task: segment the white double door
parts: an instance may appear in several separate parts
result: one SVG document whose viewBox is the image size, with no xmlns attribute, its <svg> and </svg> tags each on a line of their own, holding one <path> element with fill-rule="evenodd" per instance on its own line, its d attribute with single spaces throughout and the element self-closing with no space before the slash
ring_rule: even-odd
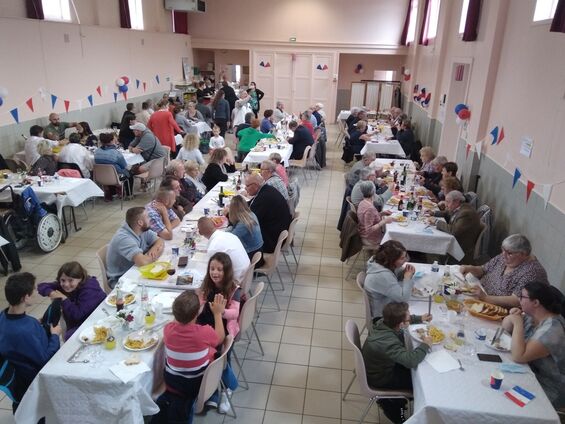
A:
<svg viewBox="0 0 565 424">
<path fill-rule="evenodd" d="M 337 55 L 333 53 L 308 53 L 268 52 L 256 50 L 252 52 L 253 71 L 252 78 L 265 95 L 261 105 L 262 110 L 276 107 L 276 101 L 282 101 L 285 105 L 285 110 L 289 113 L 297 114 L 317 103 L 323 103 L 325 112 L 329 116 L 335 116 L 335 100 L 337 85 L 335 78 L 337 62 Z"/>
</svg>

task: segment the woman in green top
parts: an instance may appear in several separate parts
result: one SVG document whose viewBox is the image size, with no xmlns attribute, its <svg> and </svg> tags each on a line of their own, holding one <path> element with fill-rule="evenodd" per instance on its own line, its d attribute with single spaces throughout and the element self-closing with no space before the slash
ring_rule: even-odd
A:
<svg viewBox="0 0 565 424">
<path fill-rule="evenodd" d="M 412 383 L 410 369 L 416 368 L 430 350 L 432 345 L 432 338 L 428 336 L 422 338 L 422 343 L 413 350 L 406 349 L 403 330 L 413 323 L 429 322 L 433 317 L 429 314 L 425 314 L 421 316 L 410 315 L 408 304 L 404 302 L 390 302 L 383 309 L 383 318 L 375 323 L 362 349 L 366 370 L 368 383 L 372 388 L 403 389 L 412 389 Z M 386 416 L 394 423 L 402 423 L 404 419 L 404 407 L 406 402 L 401 399 L 387 399 L 378 402 Z"/>
<path fill-rule="evenodd" d="M 260 109 L 260 101 L 264 96 L 264 92 L 263 92 L 257 88 L 255 82 L 250 82 L 247 92 L 251 98 L 249 103 L 256 118 L 258 118 L 258 113 Z"/>
<path fill-rule="evenodd" d="M 266 134 L 262 133 L 259 129 L 260 125 L 260 120 L 256 118 L 251 120 L 251 126 L 238 132 L 239 142 L 237 150 L 238 150 L 238 162 L 242 162 L 251 149 L 255 147 L 259 140 L 267 138 L 275 138 L 275 136 L 271 134 Z"/>
</svg>

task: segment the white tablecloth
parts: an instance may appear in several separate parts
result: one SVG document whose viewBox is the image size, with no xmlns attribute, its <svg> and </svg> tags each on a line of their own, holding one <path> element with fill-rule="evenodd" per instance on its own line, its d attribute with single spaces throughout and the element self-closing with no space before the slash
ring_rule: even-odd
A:
<svg viewBox="0 0 565 424">
<path fill-rule="evenodd" d="M 455 359 L 461 359 L 465 372 L 458 369 L 444 373 L 438 373 L 424 360 L 412 373 L 414 392 L 414 413 L 407 422 L 411 424 L 448 424 L 471 423 L 523 424 L 559 424 L 559 418 L 532 371 L 522 374 L 506 372 L 501 390 L 492 390 L 489 385 L 490 372 L 498 368 L 496 363 L 480 362 L 475 355 L 470 355 L 461 348 L 456 352 L 449 352 Z M 505 363 L 512 363 L 510 354 L 492 350 L 485 346 L 485 342 L 477 340 L 474 336 L 474 330 L 478 328 L 492 329 L 498 327 L 500 323 L 480 319 L 469 315 L 464 321 L 466 341 L 474 346 L 477 353 L 499 354 Z M 534 400 L 522 408 L 505 397 L 504 392 L 515 386 L 519 385 L 536 396 Z M 433 323 L 447 333 L 455 331 L 460 326 L 456 323 L 450 325 L 441 314 L 438 304 L 432 302 Z M 410 312 L 419 315 L 427 312 L 428 306 L 427 300 L 413 298 L 410 304 Z M 430 272 L 430 265 L 413 264 L 419 270 Z M 419 344 L 407 335 L 408 344 Z M 442 344 L 433 346 L 433 351 L 443 349 Z"/>
<path fill-rule="evenodd" d="M 381 168 L 386 167 L 386 168 L 390 167 L 392 162 L 394 162 L 394 169 L 401 172 L 403 167 L 406 165 L 408 171 L 415 172 L 416 169 L 413 161 L 405 159 L 394 159 L 376 158 L 369 166 L 372 168 Z"/>
<path fill-rule="evenodd" d="M 350 110 L 341 110 L 339 114 L 338 115 L 337 120 L 346 120 L 351 114 Z"/>
<path fill-rule="evenodd" d="M 386 140 L 381 138 L 379 141 L 367 141 L 361 151 L 361 154 L 366 154 L 364 153 L 371 152 L 377 154 L 396 155 L 394 156 L 404 157 L 406 156 L 400 144 L 397 140 Z"/>
<path fill-rule="evenodd" d="M 269 154 L 276 152 L 280 154 L 285 166 L 288 166 L 293 147 L 291 144 L 285 143 L 280 145 L 283 147 L 280 149 L 272 148 L 268 148 L 264 151 L 259 151 L 257 152 L 251 150 L 242 163 L 247 164 L 251 165 L 254 164 L 259 164 L 263 161 L 269 159 Z"/>
</svg>

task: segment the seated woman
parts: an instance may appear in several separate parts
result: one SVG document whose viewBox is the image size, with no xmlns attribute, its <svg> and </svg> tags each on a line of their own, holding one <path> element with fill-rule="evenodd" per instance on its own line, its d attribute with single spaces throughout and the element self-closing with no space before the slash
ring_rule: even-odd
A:
<svg viewBox="0 0 565 424">
<path fill-rule="evenodd" d="M 232 233 L 238 237 L 242 243 L 250 259 L 251 259 L 256 252 L 260 251 L 263 245 L 263 241 L 261 231 L 257 217 L 250 209 L 243 197 L 238 195 L 232 198 L 229 205 L 229 210 L 228 217 L 231 226 L 226 230 Z"/>
<path fill-rule="evenodd" d="M 354 130 L 350 134 L 350 138 L 349 142 L 351 146 L 352 150 L 354 154 L 359 154 L 365 145 L 366 142 L 370 140 L 372 134 L 367 133 L 367 121 L 358 121 Z"/>
<path fill-rule="evenodd" d="M 184 133 L 197 132 L 197 131 L 193 130 L 193 122 L 187 119 L 187 118 L 182 110 L 180 106 L 176 105 L 173 111 L 173 115 L 178 126 L 182 129 Z"/>
<path fill-rule="evenodd" d="M 463 275 L 470 273 L 480 280 L 484 291 L 478 286 L 475 293 L 481 300 L 508 308 L 519 306 L 522 288 L 529 282 L 537 281 L 548 284 L 547 273 L 536 257 L 531 254 L 531 245 L 528 239 L 520 234 L 513 234 L 504 239 L 501 247 L 502 253 L 498 255 L 482 266 L 465 265 L 460 267 L 460 271 Z"/>
<path fill-rule="evenodd" d="M 382 218 L 380 214 L 374 205 L 374 198 L 376 190 L 373 181 L 362 181 L 360 184 L 360 189 L 364 199 L 357 205 L 357 214 L 359 222 L 359 231 L 364 245 L 371 246 L 379 246 L 385 231 L 386 224 L 392 222 L 392 217 L 388 216 Z"/>
<path fill-rule="evenodd" d="M 215 149 L 210 156 L 208 165 L 204 172 L 202 178 L 202 182 L 206 187 L 207 192 L 211 190 L 216 184 L 220 182 L 224 182 L 228 180 L 228 176 L 225 167 L 228 155 L 225 149 Z"/>
<path fill-rule="evenodd" d="M 95 276 L 89 276 L 86 269 L 79 263 L 74 261 L 63 264 L 58 271 L 56 281 L 52 282 L 46 282 L 38 284 L 38 291 L 41 296 L 48 297 L 54 301 L 60 299 L 59 304 L 62 310 L 62 314 L 66 324 L 67 329 L 64 336 L 65 341 L 69 339 L 71 335 L 75 332 L 105 298 L 106 294 L 101 288 Z"/>
<path fill-rule="evenodd" d="M 36 147 L 38 152 L 40 156 L 35 162 L 32 166 L 28 174 L 34 176 L 38 176 L 45 175 L 52 176 L 56 173 L 57 169 L 57 162 L 55 156 L 53 152 L 52 147 L 48 140 L 43 139 L 38 142 Z"/>
<path fill-rule="evenodd" d="M 269 160 L 273 161 L 276 165 L 276 172 L 284 183 L 287 188 L 288 188 L 289 181 L 287 173 L 285 168 L 281 162 L 282 162 L 282 158 L 280 154 L 276 152 L 269 154 Z"/>
<path fill-rule="evenodd" d="M 362 351 L 366 369 L 368 383 L 371 388 L 379 389 L 412 390 L 412 382 L 410 369 L 415 368 L 423 361 L 427 353 L 431 352 L 432 339 L 429 335 L 422 338 L 422 342 L 419 346 L 412 350 L 407 349 L 405 345 L 403 329 L 412 324 L 431 321 L 432 316 L 428 314 L 420 316 L 410 315 L 408 304 L 404 302 L 390 302 L 383 307 L 383 318 L 374 324 L 363 346 Z M 387 417 L 394 423 L 404 423 L 404 408 L 406 401 L 402 399 L 387 399 L 378 402 Z"/>
<path fill-rule="evenodd" d="M 276 138 L 271 134 L 265 134 L 259 131 L 260 124 L 260 120 L 256 118 L 251 120 L 251 126 L 245 129 L 238 132 L 239 142 L 237 150 L 238 152 L 238 162 L 242 162 L 245 157 L 249 153 L 251 149 L 255 147 L 259 140 L 267 138 Z"/>
<path fill-rule="evenodd" d="M 433 170 L 432 162 L 435 157 L 433 150 L 430 146 L 424 146 L 419 150 L 421 160 L 422 162 L 421 166 L 419 170 L 420 173 L 426 172 L 430 173 L 434 171 Z"/>
<path fill-rule="evenodd" d="M 129 184 L 125 184 L 126 195 L 130 194 L 129 190 L 133 188 L 133 176 L 131 176 L 127 168 L 127 164 L 121 152 L 117 151 L 117 139 L 115 133 L 102 133 L 100 136 L 100 147 L 94 152 L 94 160 L 96 164 L 108 164 L 113 165 L 116 170 L 121 181 L 127 180 Z M 121 190 L 121 186 L 104 186 L 104 197 L 107 202 L 112 201 L 113 195 L 117 193 L 118 196 L 122 196 Z"/>
<path fill-rule="evenodd" d="M 84 178 L 90 178 L 90 174 L 93 167 L 93 160 L 90 153 L 81 143 L 81 139 L 79 133 L 72 133 L 69 137 L 69 143 L 62 148 L 58 157 L 58 162 L 71 163 L 78 165 Z"/>
<path fill-rule="evenodd" d="M 512 360 L 518 363 L 528 363 L 531 367 L 550 401 L 556 409 L 565 409 L 565 299 L 563 295 L 558 289 L 543 282 L 530 282 L 525 285 L 520 294 L 520 308 L 513 308 L 508 316 L 504 318 L 502 325 L 505 330 L 511 333 L 512 337 L 511 348 Z"/>
<path fill-rule="evenodd" d="M 179 151 L 176 158 L 177 159 L 185 161 L 192 160 L 196 162 L 200 165 L 205 163 L 202 153 L 199 149 L 200 143 L 200 137 L 198 133 L 187 133 L 183 140 L 182 147 Z"/>
<path fill-rule="evenodd" d="M 369 297 L 371 309 L 371 315 L 374 322 L 381 318 L 384 305 L 390 302 L 404 302 L 410 299 L 414 283 L 413 278 L 415 272 L 415 268 L 409 264 L 402 268 L 408 259 L 407 251 L 400 242 L 393 240 L 389 240 L 378 247 L 376 253 L 368 262 L 364 288 L 367 292 Z"/>
<path fill-rule="evenodd" d="M 94 135 L 88 123 L 84 121 L 77 123 L 76 128 L 77 132 L 80 136 L 80 144 L 91 147 L 92 146 L 96 146 L 98 143 L 98 136 Z"/>
<path fill-rule="evenodd" d="M 190 121 L 195 123 L 198 122 L 204 122 L 205 120 L 202 114 L 198 109 L 197 111 L 196 104 L 193 102 L 189 102 L 187 106 L 186 118 Z"/>
<path fill-rule="evenodd" d="M 183 184 L 185 187 L 186 198 L 194 204 L 201 200 L 204 196 L 206 192 L 206 186 L 202 183 L 200 173 L 200 168 L 197 162 L 191 160 L 185 161 L 185 176 Z"/>
<path fill-rule="evenodd" d="M 261 132 L 266 134 L 271 132 L 271 131 L 275 126 L 273 123 L 273 111 L 272 109 L 268 109 L 264 111 L 264 117 L 262 121 L 261 120 L 260 130 Z"/>
</svg>

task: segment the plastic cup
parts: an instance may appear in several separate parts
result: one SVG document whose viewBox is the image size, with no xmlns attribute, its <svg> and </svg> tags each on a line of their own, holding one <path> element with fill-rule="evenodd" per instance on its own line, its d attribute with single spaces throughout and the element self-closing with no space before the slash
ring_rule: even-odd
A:
<svg viewBox="0 0 565 424">
<path fill-rule="evenodd" d="M 486 330 L 482 328 L 475 330 L 475 335 L 478 340 L 483 341 L 486 339 Z"/>
<path fill-rule="evenodd" d="M 504 375 L 502 372 L 498 371 L 493 371 L 490 376 L 490 386 L 492 389 L 499 390 L 502 384 L 503 378 L 504 380 Z"/>
</svg>

